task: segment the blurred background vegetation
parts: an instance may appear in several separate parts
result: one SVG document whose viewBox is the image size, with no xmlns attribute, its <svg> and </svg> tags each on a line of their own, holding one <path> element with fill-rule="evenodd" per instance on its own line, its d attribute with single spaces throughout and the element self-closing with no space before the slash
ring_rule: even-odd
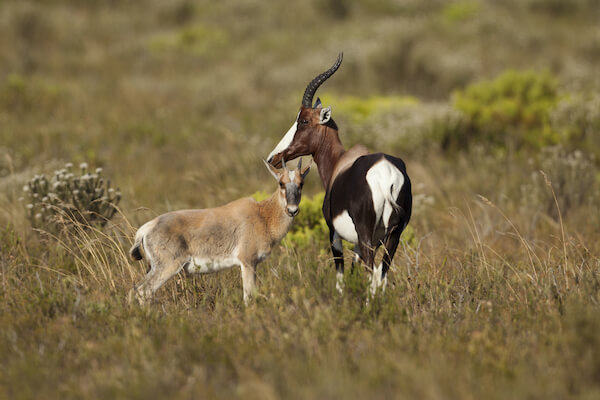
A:
<svg viewBox="0 0 600 400">
<path fill-rule="evenodd" d="M 0 315 L 0 397 L 142 397 L 146 395 L 279 398 L 349 397 L 493 398 L 595 398 L 600 392 L 599 289 L 600 75 L 600 0 L 519 0 L 309 0 L 302 2 L 151 0 L 135 1 L 5 0 L 0 3 L 0 253 L 2 276 Z M 404 158 L 413 182 L 415 212 L 398 254 L 385 298 L 366 307 L 364 271 L 348 277 L 346 296 L 336 297 L 326 235 L 319 211 L 322 189 L 315 170 L 309 175 L 300 216 L 292 232 L 259 271 L 262 297 L 247 311 L 242 306 L 238 271 L 171 282 L 150 311 L 125 305 L 125 294 L 145 269 L 128 261 L 125 254 L 136 226 L 159 214 L 173 209 L 211 207 L 259 191 L 271 192 L 275 185 L 261 162 L 293 122 L 306 84 L 333 62 L 340 51 L 345 52 L 342 67 L 317 93 L 331 107 L 344 145 L 360 144 Z M 51 176 L 66 163 L 100 169 L 122 195 L 112 224 L 57 235 L 32 230 L 23 188 L 34 176 Z"/>
</svg>

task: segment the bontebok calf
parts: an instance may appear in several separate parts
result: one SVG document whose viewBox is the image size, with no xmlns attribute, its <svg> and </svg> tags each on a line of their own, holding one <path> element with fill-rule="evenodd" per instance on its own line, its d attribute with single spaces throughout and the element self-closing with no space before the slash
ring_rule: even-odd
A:
<svg viewBox="0 0 600 400">
<path fill-rule="evenodd" d="M 296 170 L 288 170 L 284 164 L 282 169 L 277 169 L 265 162 L 266 166 L 279 183 L 279 188 L 269 199 L 259 202 L 249 197 L 240 199 L 220 207 L 208 209 L 174 211 L 159 216 L 140 227 L 135 236 L 135 242 L 130 251 L 131 257 L 136 260 L 145 259 L 149 267 L 147 275 L 130 293 L 129 300 L 135 296 L 140 303 L 144 303 L 168 280 L 182 270 L 191 273 L 207 274 L 240 265 L 243 287 L 243 297 L 246 304 L 255 289 L 255 275 L 257 265 L 269 255 L 272 249 L 286 234 L 291 226 L 294 216 L 298 214 L 303 182 L 310 169 L 310 164 L 302 170 L 301 159 Z"/>
</svg>

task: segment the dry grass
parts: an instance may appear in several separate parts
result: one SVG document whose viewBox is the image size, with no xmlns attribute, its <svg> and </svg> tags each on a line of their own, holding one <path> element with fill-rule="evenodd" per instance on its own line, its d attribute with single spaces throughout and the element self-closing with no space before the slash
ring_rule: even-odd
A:
<svg viewBox="0 0 600 400">
<path fill-rule="evenodd" d="M 287 4 L 162 1 L 84 3 L 62 0 L 50 2 L 7 1 L 0 5 L 0 357 L 0 398 L 344 398 L 573 398 L 590 399 L 600 397 L 600 230 L 597 161 L 574 157 L 561 164 L 562 151 L 511 155 L 483 145 L 447 153 L 418 137 L 431 118 L 446 114 L 452 91 L 466 83 L 519 67 L 549 69 L 572 93 L 597 88 L 598 33 L 595 2 L 582 0 L 561 8 L 556 1 L 463 2 L 370 0 L 359 4 L 342 0 Z M 414 238 L 403 243 L 396 256 L 386 293 L 366 305 L 367 275 L 362 268 L 346 275 L 346 293 L 338 296 L 328 244 L 319 241 L 303 246 L 280 246 L 259 269 L 259 294 L 252 305 L 244 308 L 239 270 L 208 276 L 175 278 L 161 289 L 149 308 L 126 304 L 126 293 L 143 275 L 144 267 L 126 257 L 135 228 L 163 211 L 191 207 L 210 207 L 273 186 L 261 161 L 292 122 L 306 81 L 332 61 L 339 50 L 345 51 L 344 67 L 320 90 L 338 97 L 416 96 L 422 100 L 380 119 L 376 136 L 342 116 L 336 118 L 346 145 L 362 142 L 405 158 L 415 189 Z M 30 229 L 20 200 L 22 184 L 36 173 L 48 173 L 66 161 L 100 166 L 124 194 L 117 217 L 103 229 L 76 228 L 56 236 Z M 310 196 L 322 190 L 314 171 L 304 192 Z M 327 35 L 312 27 L 327 26 Z"/>
</svg>

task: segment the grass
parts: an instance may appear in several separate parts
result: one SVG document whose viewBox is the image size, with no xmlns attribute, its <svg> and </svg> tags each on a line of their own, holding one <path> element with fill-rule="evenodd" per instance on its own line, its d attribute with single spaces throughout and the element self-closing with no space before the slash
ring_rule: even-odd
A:
<svg viewBox="0 0 600 400">
<path fill-rule="evenodd" d="M 51 2 L 6 1 L 0 5 L 0 255 L 0 398 L 343 398 L 569 398 L 592 399 L 600 396 L 600 230 L 595 108 L 598 57 L 597 8 L 591 0 L 561 6 L 554 0 L 491 2 L 471 1 L 441 2 L 371 0 L 359 3 L 340 0 L 279 5 L 250 0 L 241 5 L 200 1 L 84 3 L 62 0 Z M 126 294 L 146 269 L 126 257 L 136 227 L 162 212 L 183 208 L 211 207 L 262 190 L 270 193 L 275 186 L 261 162 L 293 122 L 305 84 L 333 61 L 340 50 L 345 54 L 344 66 L 318 91 L 332 108 L 344 144 L 362 143 L 404 158 L 413 183 L 415 205 L 409 231 L 396 255 L 385 294 L 366 304 L 368 273 L 362 268 L 346 272 L 346 294 L 336 293 L 334 269 L 326 238 L 299 228 L 258 269 L 259 292 L 253 304 L 244 308 L 239 270 L 198 277 L 178 276 L 164 286 L 148 308 L 127 304 Z M 563 106 L 559 126 L 590 145 L 512 152 L 483 141 L 444 150 L 434 130 L 462 132 L 450 93 L 511 70 L 549 70 L 561 92 L 571 93 L 574 100 Z M 118 214 L 103 228 L 90 229 L 78 223 L 66 233 L 51 234 L 31 229 L 20 197 L 23 184 L 36 174 L 50 174 L 66 162 L 87 162 L 123 191 Z M 303 201 L 318 196 L 322 189 L 314 170 L 305 185 Z M 327 35 L 310 27 L 327 26 Z"/>
</svg>

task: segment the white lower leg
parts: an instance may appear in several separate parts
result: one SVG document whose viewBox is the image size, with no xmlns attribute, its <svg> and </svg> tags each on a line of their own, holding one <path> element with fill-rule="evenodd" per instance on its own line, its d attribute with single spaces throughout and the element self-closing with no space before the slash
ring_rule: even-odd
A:
<svg viewBox="0 0 600 400">
<path fill-rule="evenodd" d="M 387 277 L 382 279 L 383 264 L 381 263 L 376 267 L 374 267 L 371 279 L 370 294 L 374 296 L 378 288 L 382 287 L 382 291 L 384 291 L 387 284 Z"/>
<path fill-rule="evenodd" d="M 243 289 L 243 298 L 245 305 L 249 305 L 248 304 L 256 289 L 255 282 L 255 270 L 252 266 L 248 266 L 242 265 L 241 270 Z"/>
<path fill-rule="evenodd" d="M 343 278 L 344 277 L 343 273 L 339 272 L 336 272 L 336 290 L 341 294 L 343 294 L 344 287 L 344 283 Z"/>
</svg>

